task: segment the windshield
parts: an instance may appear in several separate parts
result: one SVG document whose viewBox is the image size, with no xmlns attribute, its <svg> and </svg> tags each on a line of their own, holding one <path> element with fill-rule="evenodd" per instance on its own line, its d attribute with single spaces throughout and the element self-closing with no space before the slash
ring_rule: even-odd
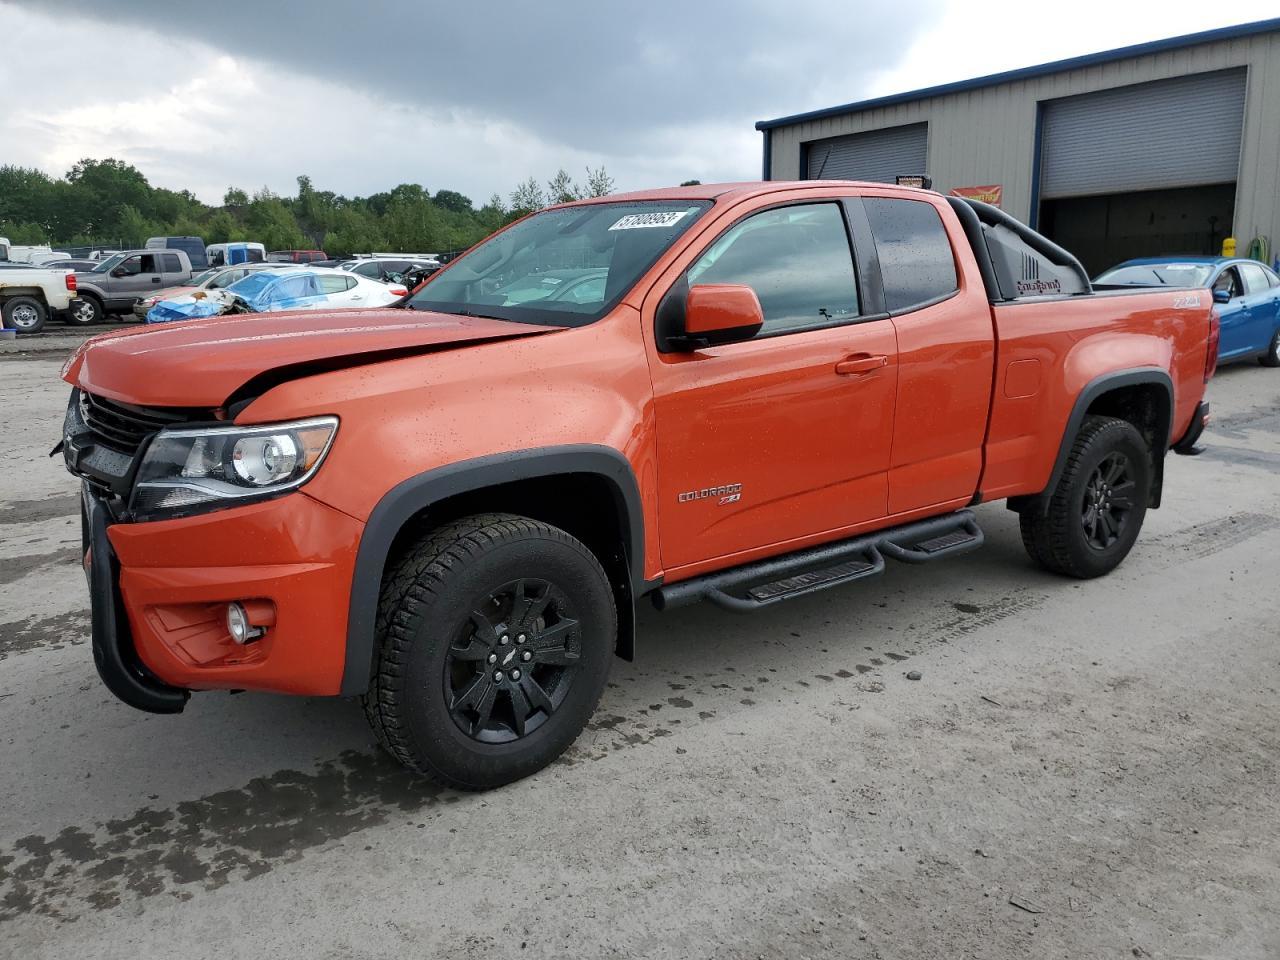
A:
<svg viewBox="0 0 1280 960">
<path fill-rule="evenodd" d="M 91 270 L 92 273 L 105 273 L 112 269 L 126 258 L 126 254 L 116 254 L 103 261 Z"/>
<path fill-rule="evenodd" d="M 1165 262 L 1146 264 L 1123 264 L 1099 275 L 1094 282 L 1101 284 L 1190 287 L 1205 287 L 1215 267 L 1211 264 Z"/>
<path fill-rule="evenodd" d="M 195 275 L 188 281 L 187 285 L 194 286 L 200 286 L 214 276 L 220 272 L 222 268 L 211 268 Z"/>
<path fill-rule="evenodd" d="M 408 308 L 558 326 L 581 326 L 601 318 L 676 239 L 710 206 L 709 202 L 680 200 L 603 203 L 549 210 L 538 213 L 487 240 L 438 275 L 407 303 Z M 559 290 L 576 291 L 571 295 L 556 295 Z"/>
</svg>

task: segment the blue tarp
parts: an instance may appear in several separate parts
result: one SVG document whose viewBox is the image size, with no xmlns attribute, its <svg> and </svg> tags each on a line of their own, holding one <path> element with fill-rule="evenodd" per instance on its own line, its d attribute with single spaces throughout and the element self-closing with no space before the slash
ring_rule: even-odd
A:
<svg viewBox="0 0 1280 960">
<path fill-rule="evenodd" d="M 147 313 L 147 323 L 158 323 L 213 316 L 228 312 L 234 294 L 251 312 L 268 312 L 304 308 L 327 298 L 319 286 L 317 275 L 313 272 L 301 271 L 265 271 L 253 272 L 227 287 L 216 296 L 190 295 L 159 302 Z"/>
</svg>

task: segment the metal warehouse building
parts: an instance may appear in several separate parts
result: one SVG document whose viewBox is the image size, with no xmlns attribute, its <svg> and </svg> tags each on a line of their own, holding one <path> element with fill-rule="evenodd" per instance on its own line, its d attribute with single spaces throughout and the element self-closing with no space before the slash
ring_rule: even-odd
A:
<svg viewBox="0 0 1280 960">
<path fill-rule="evenodd" d="M 757 123 L 764 136 L 764 179 L 852 179 L 892 182 L 897 175 L 929 173 L 935 189 L 987 198 L 1077 253 L 1092 272 L 1132 256 L 1175 253 L 1218 253 L 1224 236 L 1234 236 L 1243 255 L 1256 235 L 1270 238 L 1272 259 L 1280 242 L 1280 18 L 1159 41 Z"/>
</svg>

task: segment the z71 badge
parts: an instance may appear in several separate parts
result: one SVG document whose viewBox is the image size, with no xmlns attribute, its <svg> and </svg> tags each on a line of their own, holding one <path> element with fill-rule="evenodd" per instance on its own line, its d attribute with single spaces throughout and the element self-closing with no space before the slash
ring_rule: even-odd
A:
<svg viewBox="0 0 1280 960">
<path fill-rule="evenodd" d="M 679 493 L 678 502 L 683 503 L 700 500 L 716 498 L 719 505 L 723 505 L 736 502 L 741 499 L 742 483 L 732 483 Z"/>
</svg>

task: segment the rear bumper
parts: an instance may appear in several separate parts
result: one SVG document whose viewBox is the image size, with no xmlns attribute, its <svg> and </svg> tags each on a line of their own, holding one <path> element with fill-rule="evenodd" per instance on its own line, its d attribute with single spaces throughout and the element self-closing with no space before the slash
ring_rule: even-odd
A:
<svg viewBox="0 0 1280 960">
<path fill-rule="evenodd" d="M 175 520 L 112 524 L 104 506 L 86 508 L 93 611 L 95 660 L 106 685 L 124 702 L 152 713 L 181 711 L 189 690 L 248 689 L 307 695 L 336 695 L 340 690 L 346 650 L 346 628 L 354 562 L 363 524 L 298 492 L 271 501 Z M 245 645 L 234 644 L 226 627 L 226 608 L 232 601 L 266 614 L 264 635 Z"/>
<path fill-rule="evenodd" d="M 1196 445 L 1211 418 L 1209 401 L 1201 401 L 1196 409 L 1186 433 L 1171 448 L 1175 453 L 1183 455 L 1196 455 L 1202 451 Z"/>
</svg>

